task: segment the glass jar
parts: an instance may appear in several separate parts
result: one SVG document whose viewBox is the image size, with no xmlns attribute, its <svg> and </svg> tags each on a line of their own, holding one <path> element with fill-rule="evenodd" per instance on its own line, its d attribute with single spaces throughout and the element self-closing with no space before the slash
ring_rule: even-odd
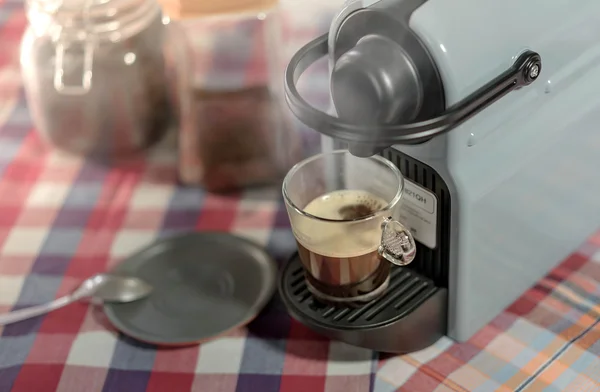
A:
<svg viewBox="0 0 600 392">
<path fill-rule="evenodd" d="M 281 22 L 277 0 L 259 1 L 223 0 L 203 3 L 202 12 L 186 14 L 185 26 L 194 54 L 194 68 L 195 112 L 197 116 L 197 128 L 180 134 L 179 172 L 182 183 L 201 186 L 208 191 L 219 192 L 280 182 L 289 168 L 301 159 L 302 146 L 300 137 L 292 126 L 290 115 L 283 96 L 283 72 L 286 65 L 281 56 Z"/>
<path fill-rule="evenodd" d="M 190 70 L 184 32 L 162 15 L 159 5 L 153 0 L 29 0 L 26 5 L 29 24 L 21 42 L 21 65 L 26 95 L 36 128 L 45 140 L 60 150 L 110 161 L 137 155 L 161 140 L 168 130 L 176 123 L 181 127 L 191 120 L 190 104 L 191 100 L 188 76 Z"/>
</svg>

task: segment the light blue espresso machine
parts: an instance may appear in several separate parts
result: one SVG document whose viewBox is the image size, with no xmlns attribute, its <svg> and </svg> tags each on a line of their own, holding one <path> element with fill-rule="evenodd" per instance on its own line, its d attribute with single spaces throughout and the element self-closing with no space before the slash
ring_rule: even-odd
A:
<svg viewBox="0 0 600 392">
<path fill-rule="evenodd" d="M 348 309 L 322 305 L 307 295 L 296 275 L 300 264 L 293 258 L 284 269 L 280 280 L 280 293 L 291 315 L 311 328 L 334 339 L 380 351 L 402 353 L 424 348 L 444 334 L 461 342 L 468 339 L 564 259 L 600 227 L 600 1 L 592 0 L 569 1 L 565 0 L 360 0 L 347 2 L 332 23 L 329 33 L 317 38 L 298 51 L 288 65 L 285 81 L 286 98 L 292 111 L 299 120 L 362 158 L 379 153 L 396 164 L 406 177 L 403 205 L 396 218 L 409 227 L 418 243 L 417 258 L 407 267 L 395 268 L 387 295 L 361 308 Z M 336 115 L 327 114 L 310 106 L 295 87 L 302 73 L 323 55 L 329 57 L 331 97 Z"/>
</svg>

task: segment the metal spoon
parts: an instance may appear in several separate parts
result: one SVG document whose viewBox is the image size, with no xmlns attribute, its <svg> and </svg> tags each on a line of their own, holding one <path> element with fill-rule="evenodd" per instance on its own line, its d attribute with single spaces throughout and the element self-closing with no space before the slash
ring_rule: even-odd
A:
<svg viewBox="0 0 600 392">
<path fill-rule="evenodd" d="M 27 308 L 0 315 L 0 325 L 5 325 L 38 316 L 63 307 L 77 301 L 87 298 L 109 302 L 122 302 L 122 303 L 135 301 L 145 297 L 152 291 L 152 287 L 140 279 L 132 277 L 104 274 L 99 274 L 86 279 L 79 287 L 69 294 L 46 304 L 34 306 Z"/>
</svg>

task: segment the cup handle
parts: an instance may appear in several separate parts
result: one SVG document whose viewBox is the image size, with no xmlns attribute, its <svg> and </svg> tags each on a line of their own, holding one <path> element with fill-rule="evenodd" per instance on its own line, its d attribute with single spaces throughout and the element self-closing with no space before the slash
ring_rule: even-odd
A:
<svg viewBox="0 0 600 392">
<path fill-rule="evenodd" d="M 378 249 L 379 254 L 388 261 L 396 265 L 403 266 L 410 264 L 414 259 L 416 255 L 416 246 L 415 241 L 410 231 L 404 226 L 404 225 L 388 216 L 381 225 L 382 230 L 381 243 Z"/>
</svg>

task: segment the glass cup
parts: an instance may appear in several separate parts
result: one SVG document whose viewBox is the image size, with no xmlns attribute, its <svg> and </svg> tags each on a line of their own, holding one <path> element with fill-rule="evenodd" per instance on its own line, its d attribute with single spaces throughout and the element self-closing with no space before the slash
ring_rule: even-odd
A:
<svg viewBox="0 0 600 392">
<path fill-rule="evenodd" d="M 312 294 L 325 302 L 344 303 L 367 302 L 381 295 L 388 286 L 391 263 L 399 265 L 409 264 L 415 258 L 416 246 L 410 231 L 392 217 L 400 202 L 404 186 L 404 179 L 399 169 L 388 160 L 379 156 L 364 158 L 355 157 L 346 150 L 337 150 L 316 155 L 297 164 L 288 172 L 283 185 L 283 194 L 293 233 L 296 240 L 308 287 Z"/>
</svg>

